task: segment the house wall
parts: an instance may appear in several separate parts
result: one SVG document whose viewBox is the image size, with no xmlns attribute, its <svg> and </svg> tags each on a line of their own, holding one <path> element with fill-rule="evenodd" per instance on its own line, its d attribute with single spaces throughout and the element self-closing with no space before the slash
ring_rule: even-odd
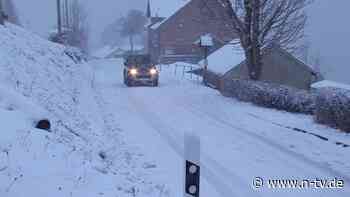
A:
<svg viewBox="0 0 350 197">
<path fill-rule="evenodd" d="M 149 30 L 152 31 L 149 37 L 151 43 L 155 43 L 158 42 L 158 46 L 150 45 L 151 49 L 148 50 L 154 54 L 151 55 L 155 57 L 168 56 L 178 56 L 183 58 L 184 56 L 202 58 L 202 51 L 194 42 L 198 40 L 200 36 L 209 33 L 214 37 L 215 45 L 210 51 L 211 53 L 236 37 L 235 33 L 233 31 L 232 23 L 221 4 L 216 1 L 211 1 L 193 0 L 164 22 L 160 27 L 155 30 Z"/>
<path fill-rule="evenodd" d="M 263 67 L 261 76 L 260 80 L 263 81 L 286 85 L 300 89 L 309 90 L 314 77 L 310 68 L 295 59 L 290 57 L 284 53 L 277 50 L 273 50 L 275 51 L 263 56 Z M 244 62 L 227 72 L 223 77 L 223 81 L 234 79 L 232 78 L 241 79 L 248 79 L 248 70 L 246 65 Z"/>
</svg>

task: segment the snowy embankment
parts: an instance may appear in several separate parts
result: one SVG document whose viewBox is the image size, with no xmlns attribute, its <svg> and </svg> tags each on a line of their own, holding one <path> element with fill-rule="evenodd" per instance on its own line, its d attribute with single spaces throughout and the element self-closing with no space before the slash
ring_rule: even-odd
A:
<svg viewBox="0 0 350 197">
<path fill-rule="evenodd" d="M 142 152 L 136 147 L 131 147 L 125 143 L 122 132 L 118 127 L 118 123 L 108 114 L 102 114 L 101 103 L 97 99 L 97 94 L 93 86 L 93 70 L 85 64 L 76 64 L 65 52 L 64 47 L 49 42 L 19 27 L 7 23 L 5 27 L 0 25 L 0 111 L 1 132 L 0 143 L 0 197 L 42 196 L 134 196 L 140 193 L 144 196 L 154 196 L 159 194 L 159 186 L 149 180 L 147 176 L 149 163 L 145 161 Z M 41 118 L 50 118 L 52 125 L 52 132 L 35 129 L 35 121 Z"/>
</svg>

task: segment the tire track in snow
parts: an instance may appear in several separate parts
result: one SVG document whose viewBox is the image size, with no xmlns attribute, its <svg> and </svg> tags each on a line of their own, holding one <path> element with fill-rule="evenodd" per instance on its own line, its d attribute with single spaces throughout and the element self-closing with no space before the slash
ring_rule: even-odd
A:
<svg viewBox="0 0 350 197">
<path fill-rule="evenodd" d="M 182 107 L 186 109 L 201 116 L 207 116 L 209 120 L 210 119 L 218 123 L 220 123 L 229 127 L 237 131 L 242 135 L 244 135 L 250 137 L 259 141 L 265 144 L 286 155 L 290 155 L 291 156 L 295 159 L 303 163 L 318 169 L 320 171 L 327 173 L 331 176 L 338 176 L 336 177 L 341 178 L 346 182 L 350 182 L 350 177 L 347 176 L 325 165 L 322 165 L 319 163 L 310 159 L 303 155 L 296 152 L 290 150 L 286 148 L 282 145 L 268 138 L 251 131 L 242 127 L 234 125 L 231 122 L 221 119 L 214 115 L 204 111 L 198 107 L 194 105 L 189 105 L 191 106 L 184 106 Z M 303 168 L 301 165 L 300 169 L 303 170 Z M 294 167 L 297 165 L 293 165 Z"/>
<path fill-rule="evenodd" d="M 203 171 L 203 176 L 207 181 L 210 184 L 215 188 L 217 192 L 226 197 L 243 196 L 261 196 L 256 192 L 254 192 L 252 188 L 248 185 L 244 184 L 246 181 L 223 166 L 218 162 L 207 155 L 203 153 L 201 153 L 202 160 L 201 164 Z M 137 107 L 138 111 L 144 120 L 146 120 L 154 130 L 156 130 L 159 134 L 169 145 L 180 157 L 184 158 L 184 153 L 183 140 L 177 134 L 176 130 L 170 125 L 164 124 L 159 117 L 155 114 L 148 110 L 146 104 L 136 100 L 133 96 L 129 95 L 130 101 Z M 239 190 L 234 191 L 233 188 L 239 188 Z M 233 182 L 233 180 L 237 180 L 237 182 Z"/>
<path fill-rule="evenodd" d="M 321 135 L 311 131 L 305 130 L 307 129 L 302 129 L 295 127 L 290 126 L 281 124 L 282 123 L 275 122 L 264 118 L 256 115 L 252 113 L 246 113 L 250 116 L 256 119 L 261 121 L 268 122 L 273 125 L 286 129 L 294 131 L 301 133 L 307 134 L 318 138 L 324 141 L 329 141 L 333 143 L 338 146 L 340 146 L 344 148 L 346 148 L 350 147 L 350 145 L 343 142 L 333 140 L 328 137 L 325 137 Z"/>
</svg>

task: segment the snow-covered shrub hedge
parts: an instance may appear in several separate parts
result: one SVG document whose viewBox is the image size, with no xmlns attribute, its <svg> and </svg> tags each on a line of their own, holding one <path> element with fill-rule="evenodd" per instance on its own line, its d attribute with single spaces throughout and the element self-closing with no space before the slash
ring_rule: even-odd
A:
<svg viewBox="0 0 350 197">
<path fill-rule="evenodd" d="M 222 83 L 221 90 L 223 95 L 236 98 L 242 101 L 250 102 L 260 106 L 293 112 L 309 114 L 313 114 L 315 109 L 315 105 L 316 95 L 303 90 L 299 90 L 291 87 L 263 82 L 258 81 L 242 80 L 237 79 Z"/>
<path fill-rule="evenodd" d="M 319 90 L 318 89 L 318 93 L 316 101 L 316 109 L 315 113 L 317 122 L 331 126 L 342 130 L 350 133 L 350 91 L 341 89 L 333 88 L 324 88 Z"/>
</svg>

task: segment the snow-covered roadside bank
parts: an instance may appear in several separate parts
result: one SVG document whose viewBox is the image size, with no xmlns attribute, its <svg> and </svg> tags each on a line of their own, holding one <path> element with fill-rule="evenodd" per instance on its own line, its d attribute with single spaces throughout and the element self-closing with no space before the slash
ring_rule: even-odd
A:
<svg viewBox="0 0 350 197">
<path fill-rule="evenodd" d="M 258 115 L 289 126 L 298 127 L 316 132 L 328 133 L 330 138 L 347 142 L 349 138 L 340 133 L 329 134 L 334 130 L 314 124 L 308 116 L 293 114 L 269 109 L 265 109 L 224 97 L 214 90 L 199 85 L 197 81 L 180 80 L 175 77 L 172 68 L 168 73 L 165 67 L 161 72 L 160 88 L 142 87 L 127 88 L 122 83 L 122 69 L 120 60 L 103 60 L 94 64 L 100 67 L 99 77 L 104 83 L 100 88 L 107 87 L 106 91 L 101 91 L 101 95 L 110 100 L 107 105 L 115 114 L 120 121 L 120 125 L 129 139 L 133 139 L 134 143 L 142 147 L 157 166 L 150 175 L 163 181 L 169 187 L 171 196 L 175 196 L 181 191 L 182 181 L 182 150 L 184 133 L 190 131 L 201 136 L 203 148 L 203 174 L 202 179 L 203 185 L 202 196 L 309 196 L 343 196 L 350 192 L 347 183 L 349 180 L 349 149 L 337 145 L 333 143 L 277 126 L 268 121 L 261 120 L 252 115 Z M 261 177 L 265 179 L 330 179 L 337 178 L 345 181 L 345 189 L 293 189 L 277 190 L 265 188 L 258 190 L 253 190 L 252 183 L 255 177 Z"/>
<path fill-rule="evenodd" d="M 75 64 L 73 60 L 65 54 L 65 50 L 62 46 L 51 43 L 19 27 L 7 23 L 5 27 L 0 25 L 0 80 L 1 84 L 0 93 L 0 116 L 1 120 L 0 151 L 0 197 L 49 196 L 115 196 L 128 197 L 137 194 L 144 196 L 158 196 L 156 184 L 150 182 L 144 174 L 145 168 L 140 168 L 137 172 L 133 166 L 143 162 L 142 153 L 131 148 L 121 136 L 122 131 L 105 126 L 109 117 L 101 114 L 102 110 L 92 85 L 94 71 L 87 64 Z M 33 128 L 34 121 L 42 117 L 51 119 L 52 129 L 51 133 Z"/>
</svg>

